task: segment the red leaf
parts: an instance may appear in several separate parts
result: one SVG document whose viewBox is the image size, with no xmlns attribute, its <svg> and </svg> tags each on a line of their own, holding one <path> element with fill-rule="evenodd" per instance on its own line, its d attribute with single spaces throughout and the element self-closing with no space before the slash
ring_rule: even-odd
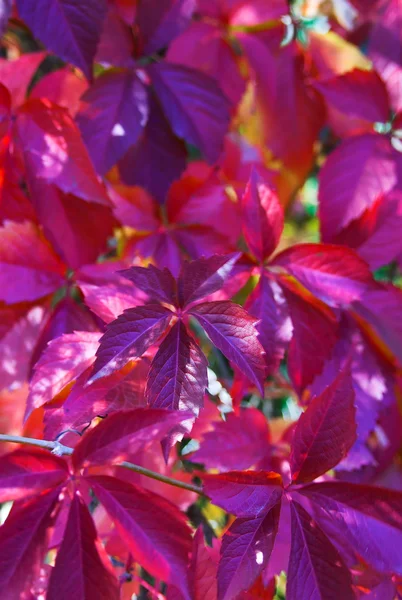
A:
<svg viewBox="0 0 402 600">
<path fill-rule="evenodd" d="M 74 117 L 79 109 L 80 99 L 83 94 L 88 88 L 88 84 L 86 80 L 75 71 L 68 67 L 65 67 L 58 70 L 46 74 L 35 84 L 33 89 L 30 94 L 30 98 L 41 98 L 45 97 L 53 103 L 68 109 L 69 113 Z"/>
<path fill-rule="evenodd" d="M 267 564 L 272 552 L 278 527 L 280 512 L 280 495 L 272 497 L 272 503 L 265 508 L 267 512 L 257 517 L 236 519 L 222 539 L 221 556 L 218 573 L 218 600 L 233 600 L 238 597 L 239 592 L 246 590 L 251 586 Z"/>
<path fill-rule="evenodd" d="M 60 490 L 54 490 L 22 504 L 15 504 L 5 523 L 0 528 L 0 584 L 3 597 L 11 600 L 18 599 L 22 596 L 22 592 L 28 590 L 31 584 L 39 574 L 43 559 L 47 551 L 48 546 L 49 530 L 54 521 L 52 512 L 58 497 Z"/>
<path fill-rule="evenodd" d="M 244 194 L 242 198 L 242 210 L 243 232 L 248 246 L 258 261 L 262 262 L 270 256 L 277 246 L 283 230 L 284 220 L 284 214 L 277 195 L 268 182 L 264 181 L 257 171 L 253 168 Z"/>
<path fill-rule="evenodd" d="M 95 358 L 95 353 L 99 345 L 100 334 L 91 332 L 76 332 L 71 334 L 65 334 L 51 341 L 36 365 L 30 385 L 30 393 L 27 401 L 26 418 L 35 409 L 49 402 L 69 384 L 75 380 L 82 372 L 92 364 Z"/>
<path fill-rule="evenodd" d="M 247 378 L 255 383 L 261 394 L 263 394 L 263 385 L 266 373 L 264 358 L 264 351 L 258 339 L 258 335 L 255 326 L 256 320 L 252 317 L 241 307 L 231 302 L 222 301 L 220 302 L 209 302 L 197 305 L 189 311 L 198 320 L 215 346 L 230 360 L 237 366 Z"/>
<path fill-rule="evenodd" d="M 173 130 L 178 137 L 193 145 L 200 150 L 209 162 L 213 163 L 217 161 L 223 148 L 223 140 L 229 126 L 229 103 L 214 80 L 203 73 L 185 67 L 164 62 L 152 64 L 148 69 L 155 91 Z"/>
<path fill-rule="evenodd" d="M 72 459 L 75 469 L 100 464 L 110 464 L 131 459 L 139 450 L 143 449 L 156 440 L 161 440 L 176 426 L 184 419 L 185 415 L 171 412 L 160 409 L 138 408 L 128 411 L 120 411 L 110 416 L 86 434 L 75 448 Z"/>
<path fill-rule="evenodd" d="M 272 498 L 278 498 L 282 489 L 282 480 L 280 475 L 272 472 L 258 471 L 234 471 L 223 474 L 216 475 L 204 474 L 202 476 L 203 486 L 205 494 L 210 498 L 213 503 L 223 508 L 228 512 L 240 517 L 258 517 L 264 514 L 267 506 L 271 506 Z"/>
<path fill-rule="evenodd" d="M 147 91 L 135 72 L 127 70 L 110 70 L 99 76 L 94 83 L 83 95 L 81 108 L 77 116 L 77 122 L 97 172 L 104 174 L 123 157 L 131 145 L 136 143 L 148 119 Z"/>
<path fill-rule="evenodd" d="M 323 532 L 302 507 L 298 503 L 292 502 L 291 507 L 292 531 L 292 540 L 288 572 L 286 596 L 290 600 L 299 600 L 303 598 L 310 598 L 316 600 L 327 600 L 341 598 L 347 600 L 356 599 L 352 588 L 351 576 L 340 555 Z"/>
<path fill-rule="evenodd" d="M 300 416 L 293 436 L 290 463 L 292 474 L 292 478 L 295 483 L 305 483 L 313 480 L 336 466 L 346 455 L 356 440 L 355 408 L 354 404 L 355 396 L 352 380 L 349 371 L 344 371 L 319 395 L 314 397 L 306 411 Z"/>
<path fill-rule="evenodd" d="M 79 600 L 120 600 L 119 584 L 108 557 L 97 534 L 93 520 L 86 506 L 76 492 L 69 508 L 66 526 L 62 542 L 57 554 L 55 565 L 51 572 L 46 598 L 50 600 L 67 600 L 73 597 Z"/>
<path fill-rule="evenodd" d="M 55 487 L 62 483 L 68 477 L 68 470 L 66 461 L 61 458 L 52 455 L 47 451 L 39 449 L 31 449 L 29 450 L 21 448 L 1 458 L 0 489 L 0 502 L 15 500 L 25 499 Z"/>
<path fill-rule="evenodd" d="M 162 497 L 130 484 L 111 477 L 101 476 L 93 476 L 86 479 L 115 523 L 118 532 L 130 551 L 138 562 L 155 577 L 159 578 L 168 583 L 173 583 L 179 586 L 181 590 L 186 591 L 185 597 L 189 599 L 186 566 L 191 546 L 191 533 L 181 512 L 173 505 Z"/>
<path fill-rule="evenodd" d="M 146 395 L 149 405 L 155 408 L 166 408 L 172 410 L 186 411 L 197 416 L 203 401 L 205 390 L 208 384 L 207 373 L 207 360 L 199 347 L 188 333 L 183 323 L 179 321 L 172 328 L 161 344 L 152 362 L 147 382 Z"/>
<path fill-rule="evenodd" d="M 223 256 L 216 255 L 209 258 L 201 258 L 190 262 L 184 261 L 178 281 L 178 289 L 179 305 L 183 307 L 206 297 L 222 288 L 224 283 L 230 274 L 235 263 L 241 255 L 239 252 L 234 254 Z"/>
<path fill-rule="evenodd" d="M 289 248 L 277 255 L 270 264 L 283 267 L 305 287 L 317 297 L 331 306 L 347 305 L 356 300 L 360 300 L 368 290 L 375 285 L 369 267 L 353 250 L 340 246 L 324 244 L 299 244 Z"/>
<path fill-rule="evenodd" d="M 46 51 L 24 54 L 15 60 L 4 59 L 0 59 L 0 82 L 9 90 L 12 101 L 12 106 L 14 109 L 21 105 L 25 100 L 27 95 L 27 91 L 30 83 L 39 66 L 46 57 L 47 53 Z"/>
<path fill-rule="evenodd" d="M 125 310 L 117 319 L 110 324 L 101 339 L 99 348 L 96 355 L 93 374 L 88 383 L 92 382 L 101 377 L 109 375 L 115 371 L 120 369 L 131 360 L 138 358 L 151 346 L 155 343 L 168 326 L 173 314 L 170 310 L 156 304 L 149 304 Z"/>
<path fill-rule="evenodd" d="M 59 287 L 63 285 L 65 267 L 59 258 L 55 255 L 47 241 L 42 237 L 37 227 L 30 222 L 16 223 L 9 221 L 0 230 L 0 299 L 9 304 L 25 301 L 32 301 L 54 292 Z"/>
<path fill-rule="evenodd" d="M 105 190 L 99 181 L 77 127 L 65 109 L 53 104 L 47 100 L 33 98 L 25 103 L 18 111 L 15 126 L 16 135 L 18 146 L 23 153 L 29 181 L 42 180 L 46 183 L 55 185 L 60 191 L 77 196 L 88 202 L 93 202 L 107 206 L 110 206 Z"/>
<path fill-rule="evenodd" d="M 89 80 L 92 76 L 92 64 L 100 36 L 103 20 L 106 14 L 107 5 L 105 0 L 42 0 L 40 4 L 33 0 L 17 0 L 17 5 L 20 16 L 32 30 L 34 36 L 41 40 L 48 48 L 67 62 L 71 62 L 83 71 Z M 46 19 L 42 18 L 46 13 Z"/>
</svg>

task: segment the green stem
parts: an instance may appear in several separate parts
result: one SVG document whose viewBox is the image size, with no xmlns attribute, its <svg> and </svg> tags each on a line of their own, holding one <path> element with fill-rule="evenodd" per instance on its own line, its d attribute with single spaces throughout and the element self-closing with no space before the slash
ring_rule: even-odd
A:
<svg viewBox="0 0 402 600">
<path fill-rule="evenodd" d="M 14 443 L 30 445 L 49 450 L 57 455 L 72 455 L 74 450 L 74 449 L 57 442 L 4 434 L 0 434 L 0 441 Z M 131 470 L 140 474 L 167 484 L 194 492 L 200 495 L 203 495 L 203 491 L 201 487 L 193 484 L 182 482 L 150 470 L 138 465 L 125 461 L 124 461 L 116 465 Z"/>
</svg>

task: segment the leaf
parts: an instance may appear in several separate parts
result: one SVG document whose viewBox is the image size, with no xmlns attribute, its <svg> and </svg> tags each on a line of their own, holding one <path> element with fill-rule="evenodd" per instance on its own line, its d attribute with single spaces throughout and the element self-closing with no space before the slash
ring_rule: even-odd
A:
<svg viewBox="0 0 402 600">
<path fill-rule="evenodd" d="M 65 67 L 55 71 L 49 72 L 36 82 L 30 94 L 30 98 L 41 98 L 45 97 L 53 103 L 68 109 L 71 116 L 75 117 L 80 107 L 80 98 L 88 88 L 88 82 L 74 70 L 69 67 Z"/>
<path fill-rule="evenodd" d="M 92 76 L 92 63 L 95 56 L 97 45 L 99 41 L 103 20 L 106 15 L 107 3 L 103 0 L 42 0 L 38 2 L 34 0 L 17 0 L 17 4 L 19 15 L 30 28 L 35 36 L 52 51 L 66 62 L 70 62 L 82 70 L 89 80 Z M 46 14 L 46 20 L 42 17 Z"/>
<path fill-rule="evenodd" d="M 283 251 L 274 258 L 270 265 L 283 267 L 305 287 L 317 297 L 331 306 L 344 306 L 362 298 L 369 289 L 375 286 L 369 267 L 353 250 L 340 246 L 325 244 L 298 244 Z"/>
<path fill-rule="evenodd" d="M 386 138 L 378 134 L 365 134 L 365 135 L 353 137 L 341 143 L 329 156 L 319 175 L 319 214 L 322 237 L 324 242 L 329 241 L 342 229 L 355 219 L 362 215 L 364 211 L 372 206 L 379 196 L 392 190 L 397 181 L 396 167 L 393 159 L 391 146 Z"/>
<path fill-rule="evenodd" d="M 97 534 L 93 520 L 86 506 L 76 492 L 70 506 L 62 542 L 57 554 L 55 565 L 51 572 L 46 596 L 47 600 L 66 600 L 72 597 L 82 600 L 119 600 L 120 596 L 118 581 L 108 557 Z"/>
<path fill-rule="evenodd" d="M 302 598 L 310 598 L 316 600 L 326 600 L 340 598 L 347 600 L 353 600 L 355 596 L 352 587 L 351 576 L 340 555 L 323 532 L 302 507 L 297 502 L 291 502 L 292 540 L 288 572 L 286 597 L 290 600 L 298 600 Z"/>
<path fill-rule="evenodd" d="M 30 497 L 55 487 L 62 483 L 68 476 L 68 470 L 66 461 L 61 458 L 52 455 L 47 451 L 33 448 L 29 450 L 21 448 L 16 450 L 9 454 L 1 457 L 0 492 L 0 502 L 4 502 L 12 500 L 25 500 Z"/>
<path fill-rule="evenodd" d="M 149 405 L 155 408 L 166 408 L 172 410 L 186 411 L 197 416 L 203 403 L 204 394 L 208 384 L 207 373 L 207 360 L 199 347 L 188 333 L 182 322 L 177 321 L 161 344 L 152 362 L 148 378 L 146 390 L 146 397 Z"/>
<path fill-rule="evenodd" d="M 100 75 L 92 86 L 83 94 L 81 107 L 76 119 L 84 141 L 98 173 L 104 174 L 123 157 L 131 145 L 136 143 L 148 119 L 148 106 L 146 89 L 134 71 L 126 70 L 109 70 Z"/>
<path fill-rule="evenodd" d="M 4 598 L 18 599 L 22 596 L 22 592 L 29 589 L 30 585 L 39 574 L 43 559 L 47 551 L 48 545 L 49 529 L 53 524 L 52 512 L 58 497 L 60 490 L 56 489 L 22 504 L 14 504 L 12 510 L 4 524 L 0 528 L 0 585 Z"/>
<path fill-rule="evenodd" d="M 72 458 L 73 464 L 76 470 L 93 465 L 108 464 L 130 460 L 136 453 L 155 441 L 161 440 L 176 426 L 184 419 L 185 415 L 170 412 L 162 409 L 138 408 L 128 411 L 123 410 L 111 415 L 92 429 L 83 437 L 75 448 Z"/>
<path fill-rule="evenodd" d="M 137 8 L 135 24 L 139 30 L 140 45 L 142 54 L 151 55 L 169 45 L 172 40 L 188 26 L 196 5 L 196 0 L 169 0 L 162 4 L 157 0 L 140 0 Z"/>
<path fill-rule="evenodd" d="M 60 191 L 77 196 L 88 202 L 109 206 L 110 202 L 102 185 L 99 181 L 77 126 L 69 115 L 66 109 L 53 104 L 47 100 L 32 98 L 25 103 L 18 111 L 15 124 L 15 132 L 17 144 L 23 154 L 27 173 L 28 183 L 32 181 L 41 180 L 45 183 L 55 185 Z"/>
<path fill-rule="evenodd" d="M 205 330 L 214 345 L 230 360 L 239 368 L 246 377 L 255 383 L 261 394 L 263 394 L 263 385 L 266 372 L 264 360 L 264 351 L 258 339 L 258 335 L 255 326 L 256 320 L 252 317 L 241 307 L 231 302 L 225 301 L 218 302 L 208 302 L 198 305 L 191 309 L 190 313 L 195 316 Z"/>
<path fill-rule="evenodd" d="M 312 502 L 314 509 L 314 516 L 320 526 L 328 536 L 332 537 L 338 548 L 352 548 L 369 564 L 378 571 L 387 573 L 392 572 L 402 575 L 402 560 L 400 554 L 394 550 L 400 546 L 402 539 L 402 493 L 395 490 L 389 490 L 378 487 L 338 482 L 313 483 L 300 489 L 300 493 Z"/>
<path fill-rule="evenodd" d="M 282 491 L 282 480 L 280 475 L 274 472 L 256 471 L 234 471 L 217 475 L 203 474 L 201 478 L 203 482 L 203 488 L 206 495 L 211 499 L 212 503 L 223 508 L 228 512 L 240 517 L 258 517 L 265 513 L 267 506 L 271 506 L 272 499 L 278 497 L 278 493 Z"/>
<path fill-rule="evenodd" d="M 8 20 L 11 13 L 12 5 L 12 0 L 3 0 L 1 5 L 0 8 L 0 35 L 2 36 L 7 26 Z"/>
<path fill-rule="evenodd" d="M 92 364 L 95 358 L 95 353 L 99 345 L 100 333 L 82 331 L 63 335 L 51 341 L 35 366 L 34 374 L 30 383 L 30 393 L 27 401 L 26 418 L 30 415 L 33 410 L 49 402 L 67 386 L 71 383 L 87 368 Z"/>
<path fill-rule="evenodd" d="M 178 287 L 179 305 L 183 307 L 200 300 L 221 289 L 224 283 L 230 274 L 236 261 L 240 258 L 240 253 L 235 253 L 230 255 L 222 256 L 215 255 L 208 258 L 201 258 L 190 262 L 186 261 L 183 264 L 178 281 Z"/>
<path fill-rule="evenodd" d="M 194 600 L 216 600 L 217 590 L 217 583 L 216 579 L 218 566 L 215 554 L 215 548 L 210 548 L 205 545 L 204 538 L 201 527 L 196 530 L 193 540 L 193 545 L 191 561 L 189 568 L 191 581 L 192 579 L 194 594 Z"/>
<path fill-rule="evenodd" d="M 214 80 L 203 73 L 185 67 L 164 62 L 148 66 L 148 72 L 151 78 L 153 86 L 171 127 L 177 136 L 198 148 L 210 163 L 216 162 L 221 154 L 224 137 L 227 131 L 229 123 L 229 103 Z"/>
<path fill-rule="evenodd" d="M 221 552 L 221 558 L 218 571 L 218 600 L 231 600 L 237 598 L 240 591 L 246 590 L 250 587 L 268 563 L 274 544 L 280 516 L 280 495 L 272 497 L 272 503 L 266 507 L 267 512 L 257 517 L 236 519 L 224 536 L 222 541 Z"/>
<path fill-rule="evenodd" d="M 205 432 L 198 451 L 191 455 L 192 462 L 203 463 L 207 469 L 215 468 L 221 471 L 240 470 L 250 468 L 269 455 L 270 449 L 270 434 L 267 421 L 263 413 L 255 408 L 251 407 L 241 411 L 239 415 L 232 413 L 226 415 L 225 421 L 219 421 L 212 424 L 213 430 Z"/>
<path fill-rule="evenodd" d="M 243 233 L 248 246 L 258 261 L 262 262 L 270 256 L 277 246 L 283 230 L 284 222 L 284 215 L 277 194 L 272 188 L 268 181 L 267 183 L 256 170 L 252 169 L 244 194 L 241 201 L 242 211 Z"/>
<path fill-rule="evenodd" d="M 296 483 L 305 483 L 313 480 L 336 466 L 346 455 L 356 440 L 355 406 L 354 407 L 355 394 L 351 377 L 349 370 L 344 370 L 336 378 L 320 395 L 315 396 L 304 413 L 300 416 L 295 429 L 292 441 L 292 450 L 290 458 L 290 465 L 292 473 L 292 480 Z"/>
<path fill-rule="evenodd" d="M 166 268 L 161 270 L 150 264 L 147 268 L 134 266 L 128 269 L 120 271 L 119 274 L 133 283 L 137 287 L 146 293 L 152 301 L 165 302 L 169 304 L 176 305 L 176 283 L 171 273 Z"/>
<path fill-rule="evenodd" d="M 0 230 L 0 299 L 8 304 L 26 301 L 33 301 L 52 293 L 64 283 L 64 275 L 65 267 L 58 257 L 54 253 L 48 242 L 44 239 L 39 230 L 34 224 L 29 222 L 19 223 L 8 221 Z"/>
<path fill-rule="evenodd" d="M 173 583 L 179 586 L 182 591 L 187 590 L 188 586 L 186 571 L 186 566 L 191 546 L 191 537 L 190 530 L 182 513 L 173 505 L 162 497 L 136 486 L 108 476 L 92 476 L 85 479 L 94 490 L 96 495 L 114 522 L 120 536 L 138 562 L 152 575 L 168 583 Z M 189 595 L 187 591 L 185 596 L 189 600 Z"/>
<path fill-rule="evenodd" d="M 39 66 L 46 57 L 47 52 L 37 52 L 24 54 L 15 60 L 4 59 L 0 59 L 0 81 L 10 92 L 12 103 L 14 109 L 24 103 L 30 83 Z M 9 0 L 2 0 L 0 7 L 0 23 L 1 21 L 1 9 L 4 2 Z"/>
<path fill-rule="evenodd" d="M 108 325 L 106 332 L 101 338 L 95 361 L 93 373 L 88 383 L 92 383 L 98 378 L 109 375 L 115 371 L 120 369 L 131 360 L 138 358 L 151 346 L 155 343 L 168 326 L 173 314 L 170 310 L 154 303 L 125 310 L 117 319 Z"/>
</svg>

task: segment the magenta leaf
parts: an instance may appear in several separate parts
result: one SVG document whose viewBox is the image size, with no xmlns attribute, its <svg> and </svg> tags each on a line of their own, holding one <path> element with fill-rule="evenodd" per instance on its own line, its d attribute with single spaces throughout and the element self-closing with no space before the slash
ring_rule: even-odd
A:
<svg viewBox="0 0 402 600">
<path fill-rule="evenodd" d="M 31 222 L 17 223 L 8 220 L 0 230 L 1 235 L 0 252 L 0 299 L 8 304 L 26 301 L 32 301 L 55 292 L 64 282 L 65 267 L 41 234 L 39 229 Z"/>
<path fill-rule="evenodd" d="M 139 29 L 139 35 L 142 54 L 152 54 L 165 47 L 178 35 L 185 29 L 190 22 L 192 14 L 196 5 L 196 0 L 168 0 L 162 3 L 158 0 L 141 0 L 137 6 L 136 19 L 135 24 Z"/>
<path fill-rule="evenodd" d="M 257 322 L 255 318 L 250 316 L 243 308 L 229 301 L 222 301 L 218 302 L 208 302 L 194 306 L 190 312 L 200 323 L 215 346 L 230 360 L 236 365 L 249 380 L 255 383 L 261 394 L 263 394 L 264 381 L 266 373 L 264 358 L 264 351 L 258 339 L 258 334 L 255 326 Z"/>
<path fill-rule="evenodd" d="M 19 15 L 31 29 L 34 36 L 65 61 L 70 62 L 82 70 L 89 80 L 92 76 L 92 64 L 100 37 L 103 21 L 106 15 L 107 5 L 106 0 L 42 0 L 38 2 L 34 0 L 17 0 Z"/>
<path fill-rule="evenodd" d="M 186 566 L 191 548 L 191 532 L 182 513 L 173 504 L 161 497 L 132 484 L 107 476 L 91 476 L 86 479 L 94 490 L 97 497 L 103 505 L 115 524 L 118 532 L 125 544 L 141 565 L 154 576 L 168 583 L 173 583 L 179 586 L 181 590 L 187 590 L 188 586 L 186 571 Z M 189 600 L 189 596 L 187 592 L 185 597 Z"/>
<path fill-rule="evenodd" d="M 277 501 L 282 492 L 282 483 L 281 476 L 275 472 L 255 471 L 232 471 L 227 473 L 215 475 L 205 474 L 202 475 L 203 487 L 205 493 L 211 500 L 215 504 L 223 508 L 228 512 L 240 517 L 258 517 L 265 513 L 268 506 L 272 506 L 273 498 Z"/>
<path fill-rule="evenodd" d="M 86 434 L 75 448 L 72 459 L 73 464 L 76 469 L 93 465 L 108 464 L 130 460 L 136 453 L 155 441 L 160 441 L 176 426 L 184 419 L 185 415 L 160 409 L 138 408 L 128 411 L 120 411 L 110 416 Z"/>
<path fill-rule="evenodd" d="M 88 383 L 92 382 L 99 378 L 110 374 L 126 365 L 129 361 L 140 357 L 149 347 L 155 343 L 168 326 L 174 313 L 158 304 L 150 304 L 125 310 L 117 319 L 108 325 L 106 332 L 101 338 L 95 361 L 93 374 Z"/>
<path fill-rule="evenodd" d="M 223 140 L 229 126 L 229 103 L 214 80 L 200 71 L 196 71 L 183 66 L 161 62 L 151 65 L 148 69 L 154 88 L 171 127 L 177 136 L 198 148 L 210 163 L 217 162 L 222 150 Z"/>
<path fill-rule="evenodd" d="M 299 491 L 313 503 L 314 517 L 326 534 L 332 538 L 339 548 L 351 548 L 375 569 L 381 572 L 395 572 L 402 575 L 402 559 L 399 553 L 394 550 L 400 546 L 402 539 L 402 492 L 367 485 L 353 484 L 338 482 L 311 483 Z"/>
<path fill-rule="evenodd" d="M 57 554 L 55 565 L 51 572 L 47 593 L 46 600 L 67 600 L 73 597 L 79 600 L 119 600 L 120 596 L 118 580 L 112 569 L 111 563 L 97 534 L 93 520 L 86 506 L 76 492 L 70 506 L 62 542 Z"/>
<path fill-rule="evenodd" d="M 202 258 L 188 262 L 184 262 L 178 280 L 178 287 L 179 305 L 183 307 L 199 300 L 221 289 L 231 272 L 235 263 L 241 255 L 240 253 L 235 253 L 230 255 L 224 256 L 215 255 L 208 258 Z"/>
<path fill-rule="evenodd" d="M 147 93 L 143 84 L 134 72 L 129 70 L 110 70 L 99 76 L 94 83 L 83 95 L 81 108 L 77 116 L 77 122 L 91 157 L 98 172 L 104 174 L 123 157 L 131 145 L 136 143 L 148 119 L 148 108 Z"/>
<path fill-rule="evenodd" d="M 68 470 L 66 461 L 61 458 L 52 455 L 47 451 L 39 449 L 31 449 L 29 450 L 21 448 L 1 458 L 0 489 L 0 502 L 15 500 L 25 499 L 57 486 L 63 482 L 68 476 Z"/>
<path fill-rule="evenodd" d="M 236 519 L 222 539 L 221 556 L 218 573 L 218 600 L 233 600 L 238 597 L 238 593 L 249 588 L 268 563 L 274 545 L 280 517 L 280 496 L 274 496 L 270 505 L 265 508 L 267 512 L 257 517 Z"/>
<path fill-rule="evenodd" d="M 287 249 L 275 257 L 271 264 L 283 267 L 311 292 L 323 301 L 333 306 L 339 305 L 344 306 L 362 298 L 369 289 L 375 286 L 369 267 L 358 255 L 354 250 L 345 247 L 325 244 L 298 244 Z"/>
<path fill-rule="evenodd" d="M 311 518 L 309 514 L 296 502 L 291 502 L 291 520 L 292 538 L 287 581 L 286 597 L 290 600 L 299 600 L 303 598 L 310 598 L 316 600 L 326 600 L 340 598 L 347 600 L 354 600 L 355 596 L 352 585 L 350 572 L 344 563 L 340 555 L 320 528 Z"/>
<path fill-rule="evenodd" d="M 26 419 L 33 410 L 49 402 L 67 386 L 71 383 L 94 362 L 97 348 L 98 350 L 100 333 L 82 331 L 63 335 L 50 341 L 44 352 L 35 366 L 34 374 L 30 383 L 30 392 L 27 400 Z"/>
<path fill-rule="evenodd" d="M 270 256 L 277 246 L 283 229 L 284 221 L 284 217 L 283 210 L 276 192 L 269 183 L 264 180 L 257 170 L 253 169 L 244 194 L 241 201 L 242 211 L 243 231 L 245 239 L 249 248 L 258 261 L 262 262 Z"/>
<path fill-rule="evenodd" d="M 207 360 L 199 347 L 187 331 L 182 322 L 178 321 L 172 328 L 161 344 L 152 362 L 147 382 L 146 395 L 149 405 L 155 408 L 166 408 L 172 410 L 188 411 L 190 413 L 197 415 L 202 404 L 205 391 L 208 384 L 207 375 Z"/>
<path fill-rule="evenodd" d="M 54 523 L 52 512 L 61 490 L 56 489 L 24 503 L 15 503 L 5 523 L 0 527 L 0 584 L 3 597 L 12 600 L 22 598 L 22 593 L 28 589 L 38 575 L 42 566 L 42 562 L 48 548 L 49 529 Z"/>
<path fill-rule="evenodd" d="M 157 268 L 151 264 L 146 268 L 133 266 L 128 269 L 120 271 L 119 274 L 133 283 L 138 288 L 147 294 L 152 301 L 165 302 L 174 305 L 176 304 L 176 282 L 169 270 L 166 268 L 162 270 Z"/>
</svg>

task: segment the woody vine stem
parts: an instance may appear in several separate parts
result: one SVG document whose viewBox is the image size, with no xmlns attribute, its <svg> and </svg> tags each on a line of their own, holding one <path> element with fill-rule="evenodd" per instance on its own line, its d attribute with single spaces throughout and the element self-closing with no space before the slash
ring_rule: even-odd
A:
<svg viewBox="0 0 402 600">
<path fill-rule="evenodd" d="M 72 455 L 74 450 L 73 448 L 64 445 L 56 441 L 50 441 L 4 434 L 0 434 L 0 441 L 12 443 L 23 444 L 30 445 L 46 449 L 60 456 L 65 455 Z M 192 484 L 183 482 L 163 475 L 138 465 L 125 461 L 117 463 L 116 466 L 122 467 L 167 484 L 194 492 L 202 496 L 203 492 L 202 487 Z"/>
</svg>

